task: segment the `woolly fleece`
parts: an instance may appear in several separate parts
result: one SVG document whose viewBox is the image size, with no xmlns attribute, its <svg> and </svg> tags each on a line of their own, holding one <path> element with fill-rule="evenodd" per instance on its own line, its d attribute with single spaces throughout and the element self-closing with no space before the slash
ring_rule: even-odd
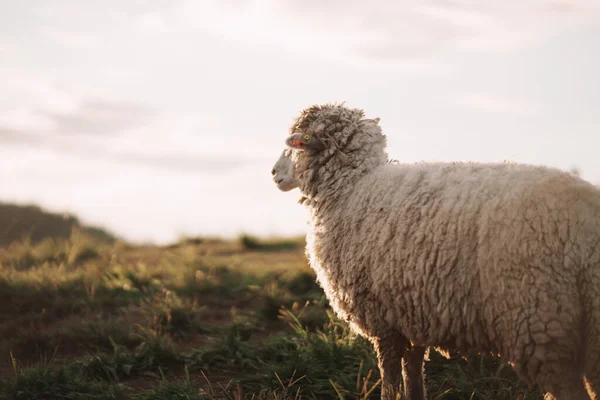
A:
<svg viewBox="0 0 600 400">
<path fill-rule="evenodd" d="M 584 374 L 591 399 L 597 399 L 600 388 L 600 191 L 589 183 L 568 173 L 547 167 L 516 164 L 442 163 L 390 164 L 385 150 L 386 140 L 376 120 L 366 119 L 362 110 L 329 104 L 306 108 L 293 123 L 289 133 L 301 132 L 311 134 L 327 146 L 323 151 L 292 151 L 291 158 L 294 176 L 310 214 L 306 256 L 337 315 L 349 322 L 356 331 L 372 340 L 381 358 L 386 335 L 397 335 L 408 339 L 415 346 L 431 346 L 467 354 L 471 350 L 500 355 L 512 365 L 522 380 L 554 394 L 558 398 L 582 398 Z"/>
</svg>

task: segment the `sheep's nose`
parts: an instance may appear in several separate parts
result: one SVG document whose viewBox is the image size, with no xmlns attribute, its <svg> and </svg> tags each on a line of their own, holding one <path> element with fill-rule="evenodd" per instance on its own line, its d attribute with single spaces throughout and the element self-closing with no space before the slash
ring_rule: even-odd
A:
<svg viewBox="0 0 600 400">
<path fill-rule="evenodd" d="M 276 174 L 275 168 L 273 168 L 271 172 L 273 176 Z"/>
</svg>

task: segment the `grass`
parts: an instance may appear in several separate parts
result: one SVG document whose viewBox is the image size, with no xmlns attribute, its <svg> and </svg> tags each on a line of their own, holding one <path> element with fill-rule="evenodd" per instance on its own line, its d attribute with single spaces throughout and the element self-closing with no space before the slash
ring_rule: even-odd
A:
<svg viewBox="0 0 600 400">
<path fill-rule="evenodd" d="M 366 399 L 379 397 L 380 378 L 375 355 L 369 342 L 351 332 L 345 323 L 334 316 L 305 259 L 302 239 L 259 239 L 247 236 L 231 241 L 217 239 L 185 238 L 168 247 L 135 246 L 121 242 L 100 241 L 79 232 L 67 238 L 16 241 L 0 250 L 0 399 L 203 399 Z M 431 399 L 542 399 L 538 391 L 528 389 L 518 382 L 512 370 L 499 360 L 476 356 L 465 359 L 446 360 L 433 351 L 426 365 L 427 381 Z"/>
</svg>

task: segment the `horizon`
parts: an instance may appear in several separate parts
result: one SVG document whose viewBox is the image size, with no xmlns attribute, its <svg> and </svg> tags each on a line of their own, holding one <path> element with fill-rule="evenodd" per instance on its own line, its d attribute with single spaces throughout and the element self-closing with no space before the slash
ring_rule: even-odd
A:
<svg viewBox="0 0 600 400">
<path fill-rule="evenodd" d="M 368 117 L 380 117 L 390 157 L 408 163 L 423 161 L 510 161 L 579 170 L 582 178 L 600 185 L 600 85 L 599 72 L 600 2 L 589 0 L 566 1 L 530 0 L 483 4 L 465 0 L 449 2 L 409 1 L 398 4 L 330 1 L 327 7 L 295 1 L 141 1 L 70 4 L 61 0 L 26 0 L 4 5 L 0 22 L 5 29 L 0 34 L 0 91 L 0 201 L 36 205 L 53 212 L 70 212 L 86 224 L 103 227 L 131 242 L 170 243 L 184 236 L 304 236 L 308 216 L 298 203 L 299 191 L 281 193 L 272 181 L 270 170 L 279 156 L 290 123 L 302 109 L 312 104 L 341 101 L 364 110 Z"/>
</svg>

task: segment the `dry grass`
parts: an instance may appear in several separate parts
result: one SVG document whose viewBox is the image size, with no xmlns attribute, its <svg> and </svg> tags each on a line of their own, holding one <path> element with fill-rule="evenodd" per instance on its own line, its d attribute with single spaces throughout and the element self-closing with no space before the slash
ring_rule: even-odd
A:
<svg viewBox="0 0 600 400">
<path fill-rule="evenodd" d="M 334 317 L 306 262 L 301 239 L 267 240 L 245 237 L 235 241 L 195 238 L 182 239 L 178 244 L 162 247 L 136 247 L 120 242 L 111 243 L 95 241 L 86 235 L 73 235 L 69 238 L 14 243 L 0 251 L 0 398 L 15 399 L 303 399 L 365 399 L 379 397 L 379 373 L 370 343 L 350 332 L 345 324 Z M 538 392 L 528 390 L 517 382 L 511 370 L 498 360 L 474 356 L 468 361 L 443 359 L 433 353 L 427 365 L 427 381 L 432 399 L 542 399 Z"/>
</svg>

